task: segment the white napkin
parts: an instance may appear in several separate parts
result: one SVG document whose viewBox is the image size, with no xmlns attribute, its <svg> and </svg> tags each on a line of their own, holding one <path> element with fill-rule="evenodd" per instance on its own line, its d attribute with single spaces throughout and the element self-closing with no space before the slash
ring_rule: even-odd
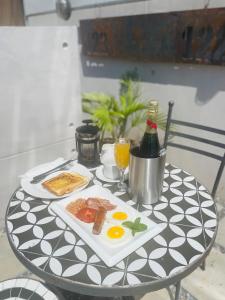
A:
<svg viewBox="0 0 225 300">
<path fill-rule="evenodd" d="M 67 161 L 64 158 L 60 157 L 56 159 L 56 160 L 39 165 L 29 170 L 25 173 L 24 174 L 19 176 L 21 178 L 25 178 L 32 179 L 33 177 L 48 171 L 58 166 L 64 162 L 65 161 Z"/>
<path fill-rule="evenodd" d="M 101 163 L 105 165 L 105 164 L 108 165 L 115 166 L 116 164 L 114 154 L 114 144 L 104 144 L 102 147 L 102 149 L 100 159 Z"/>
</svg>

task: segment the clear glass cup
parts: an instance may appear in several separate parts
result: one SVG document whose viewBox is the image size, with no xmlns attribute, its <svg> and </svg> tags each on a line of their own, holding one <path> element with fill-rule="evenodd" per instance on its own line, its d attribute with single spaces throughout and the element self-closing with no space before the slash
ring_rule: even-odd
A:
<svg viewBox="0 0 225 300">
<path fill-rule="evenodd" d="M 114 150 L 116 164 L 118 168 L 120 171 L 120 180 L 117 186 L 119 191 L 124 192 L 128 191 L 127 190 L 127 185 L 124 181 L 125 177 L 125 171 L 129 164 L 130 150 L 130 144 L 129 140 L 123 137 L 121 137 L 116 140 Z"/>
</svg>

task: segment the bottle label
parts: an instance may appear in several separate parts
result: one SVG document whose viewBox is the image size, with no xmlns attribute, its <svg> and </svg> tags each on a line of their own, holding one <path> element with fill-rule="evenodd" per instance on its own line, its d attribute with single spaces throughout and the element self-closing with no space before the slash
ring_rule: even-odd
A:
<svg viewBox="0 0 225 300">
<path fill-rule="evenodd" d="M 147 119 L 146 124 L 152 129 L 157 129 L 157 124 L 150 119 Z"/>
</svg>

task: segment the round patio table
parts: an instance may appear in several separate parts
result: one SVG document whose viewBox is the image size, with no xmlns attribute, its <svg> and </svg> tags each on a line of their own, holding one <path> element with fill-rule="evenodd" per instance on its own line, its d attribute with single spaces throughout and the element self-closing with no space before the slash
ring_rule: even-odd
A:
<svg viewBox="0 0 225 300">
<path fill-rule="evenodd" d="M 142 295 L 149 292 L 167 287 L 172 284 L 179 284 L 181 279 L 185 277 L 201 265 L 213 246 L 217 230 L 217 215 L 215 203 L 210 194 L 193 176 L 181 169 L 167 164 L 165 170 L 162 196 L 155 205 L 143 205 L 134 203 L 126 193 L 122 194 L 116 190 L 116 184 L 102 181 L 96 176 L 92 183 L 108 188 L 116 195 L 157 223 L 163 224 L 163 231 L 127 257 L 115 266 L 111 267 L 106 266 L 103 262 L 89 246 L 56 215 L 49 208 L 51 201 L 35 198 L 27 194 L 22 188 L 18 188 L 10 199 L 6 214 L 6 227 L 10 245 L 18 259 L 32 272 L 49 283 L 66 290 L 81 294 L 103 297 Z"/>
</svg>

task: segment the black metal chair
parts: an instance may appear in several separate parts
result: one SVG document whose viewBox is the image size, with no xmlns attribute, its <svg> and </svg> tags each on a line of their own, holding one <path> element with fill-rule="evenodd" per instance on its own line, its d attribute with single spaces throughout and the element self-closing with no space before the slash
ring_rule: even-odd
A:
<svg viewBox="0 0 225 300">
<path fill-rule="evenodd" d="M 183 133 L 179 130 L 179 131 L 172 130 L 173 125 L 175 126 L 179 125 L 179 126 L 197 129 L 203 130 L 203 131 L 217 134 L 225 136 L 225 131 L 223 130 L 214 128 L 193 123 L 172 119 L 172 111 L 174 103 L 171 100 L 169 103 L 169 107 L 167 121 L 165 134 L 164 141 L 164 146 L 165 150 L 168 146 L 174 147 L 193 152 L 218 160 L 220 162 L 216 176 L 211 193 L 211 194 L 214 199 L 224 169 L 225 163 L 225 144 L 218 142 L 214 140 L 204 138 L 194 135 Z M 169 137 L 181 137 L 186 139 L 203 143 L 209 145 L 224 149 L 224 153 L 222 156 L 208 151 L 203 150 L 190 146 L 180 144 L 172 142 Z"/>
<path fill-rule="evenodd" d="M 212 197 L 214 198 L 216 194 L 222 175 L 224 169 L 225 163 L 225 144 L 211 139 L 201 137 L 194 135 L 181 132 L 180 128 L 193 129 L 198 129 L 210 133 L 220 135 L 225 137 L 225 131 L 223 130 L 197 124 L 180 120 L 176 120 L 172 118 L 172 113 L 174 102 L 170 100 L 169 105 L 168 113 L 164 141 L 164 148 L 167 149 L 167 147 L 173 147 L 200 154 L 219 161 L 219 165 L 218 168 L 213 185 L 211 193 Z M 184 145 L 180 143 L 175 143 L 170 137 L 180 137 L 184 139 L 195 141 L 202 143 L 206 145 L 210 145 L 218 148 L 216 150 L 223 149 L 223 155 L 218 155 L 218 153 L 214 153 L 200 149 L 196 147 L 192 147 L 191 145 Z M 174 286 L 176 287 L 175 296 L 175 300 L 179 299 L 180 290 L 181 286 L 180 281 Z M 201 266 L 201 270 L 205 270 L 205 259 Z M 177 126 L 179 126 L 179 130 L 174 130 Z"/>
</svg>

